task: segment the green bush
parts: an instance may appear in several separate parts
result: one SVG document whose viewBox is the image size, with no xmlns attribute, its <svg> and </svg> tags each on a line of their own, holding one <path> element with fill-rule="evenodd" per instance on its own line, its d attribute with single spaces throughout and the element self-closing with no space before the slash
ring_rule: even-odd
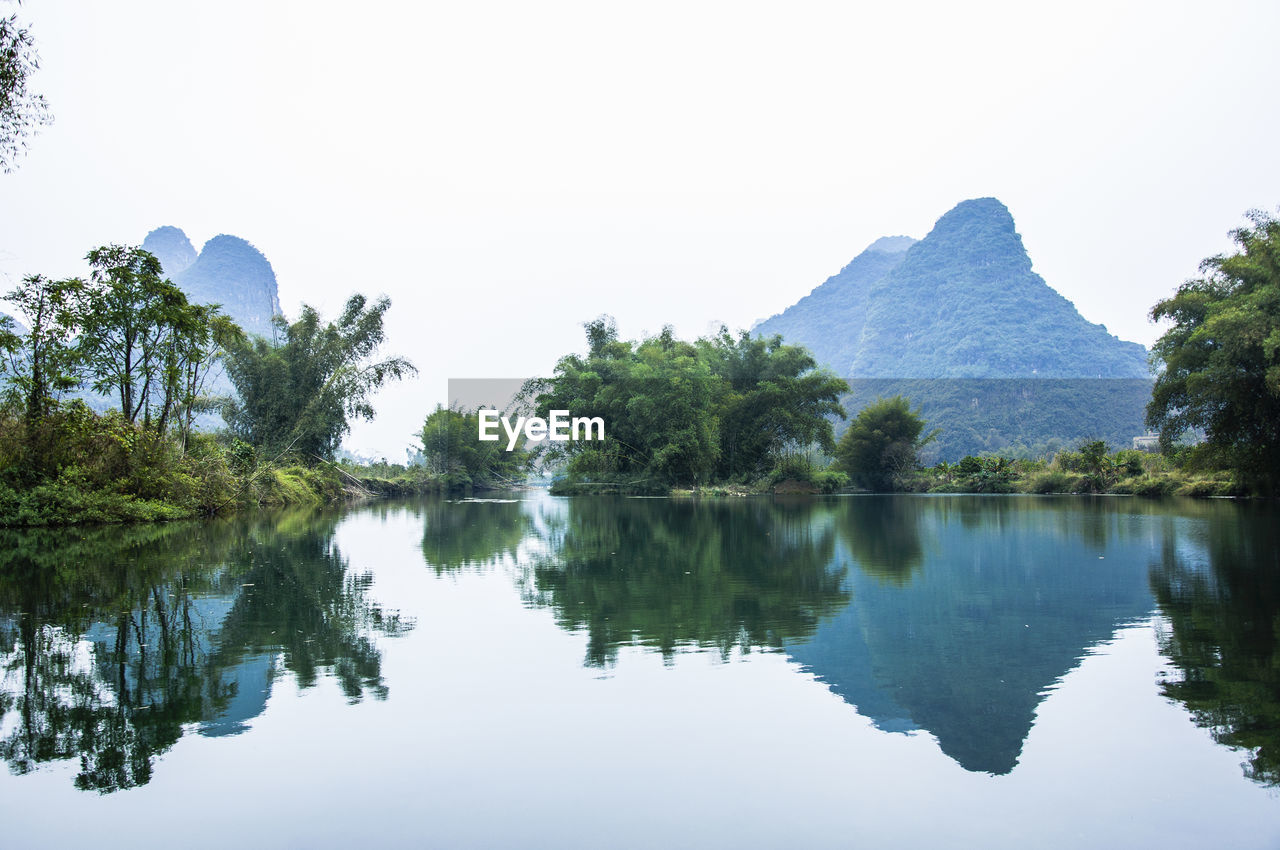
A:
<svg viewBox="0 0 1280 850">
<path fill-rule="evenodd" d="M 1151 457 L 1148 453 L 1131 449 L 1116 451 L 1115 460 L 1120 473 L 1127 476 L 1138 476 L 1143 474 L 1147 457 Z"/>
<path fill-rule="evenodd" d="M 177 437 L 156 435 L 126 422 L 118 412 L 95 413 L 80 401 L 54 406 L 38 423 L 29 423 L 14 409 L 0 411 L 0 526 L 35 526 L 168 520 L 213 513 L 251 504 L 316 504 L 343 498 L 343 486 L 336 471 L 328 467 L 316 469 L 297 466 L 274 470 L 262 465 L 253 448 L 236 440 L 227 447 L 210 435 L 192 434 L 184 450 Z"/>
<path fill-rule="evenodd" d="M 1158 497 L 1170 495 L 1175 492 L 1176 484 L 1174 480 L 1167 476 L 1160 476 L 1145 474 L 1121 481 L 1113 488 L 1113 492 L 1123 494 Z"/>
<path fill-rule="evenodd" d="M 1072 474 L 1063 470 L 1047 470 L 1031 476 L 1024 488 L 1029 493 L 1081 493 L 1085 488 L 1084 477 Z"/>
<path fill-rule="evenodd" d="M 765 480 L 767 487 L 772 488 L 784 482 L 794 482 L 811 487 L 819 492 L 832 493 L 849 486 L 851 476 L 830 466 L 823 466 L 815 463 L 804 455 L 783 455 Z"/>
</svg>

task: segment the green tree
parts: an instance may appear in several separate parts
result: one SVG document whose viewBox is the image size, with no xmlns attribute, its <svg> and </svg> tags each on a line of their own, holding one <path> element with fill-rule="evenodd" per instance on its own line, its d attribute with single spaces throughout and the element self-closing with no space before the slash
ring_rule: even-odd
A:
<svg viewBox="0 0 1280 850">
<path fill-rule="evenodd" d="M 477 413 L 438 406 L 427 418 L 419 434 L 427 467 L 433 473 L 446 476 L 451 484 L 482 487 L 514 483 L 524 479 L 531 455 L 519 445 L 513 451 L 506 451 L 506 435 L 496 441 L 479 441 L 479 417 Z"/>
<path fill-rule="evenodd" d="M 291 450 L 304 457 L 330 459 L 348 430 L 350 417 L 374 418 L 371 395 L 388 381 L 417 373 L 409 360 L 398 356 L 369 362 L 385 338 L 383 318 L 391 303 L 385 296 L 370 304 L 358 293 L 350 298 L 336 322 L 324 323 L 316 310 L 304 304 L 299 319 L 291 324 L 281 317 L 274 318 L 280 345 L 258 337 L 231 342 L 227 355 L 227 372 L 239 395 L 224 406 L 224 416 L 236 436 L 271 453 L 282 453 Z"/>
<path fill-rule="evenodd" d="M 159 259 L 141 248 L 110 244 L 90 251 L 87 257 L 92 270 L 90 281 L 79 293 L 77 350 L 95 392 L 116 394 L 126 421 L 133 424 L 141 417 L 144 423 L 162 433 L 179 398 L 178 383 L 186 341 L 203 333 L 208 321 L 205 310 L 193 309 L 182 290 L 163 277 Z"/>
<path fill-rule="evenodd" d="M 46 98 L 29 90 L 28 82 L 40 65 L 29 30 L 19 25 L 16 14 L 0 18 L 0 171 L 11 172 L 16 160 L 26 148 L 28 138 L 36 132 L 40 126 L 49 124 L 51 120 Z"/>
<path fill-rule="evenodd" d="M 720 383 L 694 345 L 676 339 L 671 328 L 643 342 L 619 341 L 612 318 L 602 317 L 585 325 L 589 350 L 586 356 L 568 355 L 557 363 L 553 378 L 526 386 L 538 415 L 546 417 L 552 409 L 569 410 L 574 417 L 600 417 L 606 423 L 604 443 L 582 441 L 565 444 L 571 478 L 618 478 L 664 485 L 705 482 L 713 475 L 718 454 L 718 425 L 713 403 L 720 394 Z"/>
<path fill-rule="evenodd" d="M 20 331 L 10 317 L 0 317 L 0 372 L 11 372 L 7 396 L 23 410 L 30 430 L 48 416 L 60 396 L 88 379 L 96 392 L 113 394 L 127 423 L 141 422 L 155 434 L 163 434 L 175 420 L 184 446 L 210 370 L 240 331 L 215 305 L 192 305 L 175 285 L 161 278 L 157 258 L 138 248 L 113 245 L 92 250 L 88 255 L 92 271 L 89 283 L 76 279 L 54 281 L 39 275 L 30 276 L 4 297 L 17 306 L 29 327 Z"/>
<path fill-rule="evenodd" d="M 918 451 L 936 436 L 937 430 L 922 436 L 926 422 L 917 411 L 912 411 L 907 400 L 900 395 L 885 399 L 879 399 L 862 410 L 843 435 L 836 448 L 837 463 L 859 486 L 876 491 L 888 491 L 900 485 L 904 476 L 919 467 Z"/>
<path fill-rule="evenodd" d="M 570 478 L 600 480 L 616 479 L 665 485 L 704 483 L 711 480 L 733 478 L 753 480 L 769 472 L 787 452 L 815 444 L 829 451 L 835 447 L 830 417 L 845 415 L 837 397 L 848 385 L 817 365 L 805 349 L 783 344 L 781 337 L 754 338 L 744 331 L 735 338 L 723 327 L 717 336 L 688 342 L 676 339 L 671 328 L 641 342 L 620 341 L 612 318 L 602 317 L 585 325 L 588 354 L 562 357 L 551 379 L 533 382 L 525 388 L 540 416 L 554 409 L 569 410 L 573 416 L 601 417 L 607 425 L 605 443 L 586 442 L 570 443 L 562 450 L 569 455 Z"/>
<path fill-rule="evenodd" d="M 77 357 L 71 343 L 76 329 L 73 306 L 83 283 L 76 279 L 54 281 L 39 275 L 25 277 L 19 286 L 4 295 L 5 299 L 17 307 L 29 327 L 21 333 L 9 316 L 0 316 L 0 349 L 5 355 L 0 364 L 0 372 L 9 372 L 8 396 L 23 409 L 28 426 L 33 426 L 46 416 L 61 394 L 78 386 Z"/>
<path fill-rule="evenodd" d="M 1185 282 L 1172 297 L 1158 302 L 1151 311 L 1152 320 L 1171 320 L 1173 324 L 1154 345 L 1153 359 L 1165 367 L 1157 378 L 1147 413 L 1148 425 L 1159 430 L 1165 449 L 1188 429 L 1203 430 L 1209 449 L 1259 491 L 1274 493 L 1280 483 L 1280 220 L 1257 210 L 1248 214 L 1253 226 L 1236 229 L 1230 234 L 1241 250 L 1207 259 L 1201 265 L 1202 277 Z"/>
<path fill-rule="evenodd" d="M 754 337 L 744 330 L 736 339 L 722 326 L 717 336 L 697 341 L 700 353 L 726 385 L 718 400 L 718 419 L 720 423 L 718 477 L 753 479 L 770 471 L 789 450 L 815 445 L 829 453 L 835 449 L 832 419 L 846 415 L 838 401 L 840 394 L 848 391 L 848 384 L 825 369 L 819 369 L 812 355 L 802 347 L 783 344 L 782 336 Z"/>
<path fill-rule="evenodd" d="M 178 424 L 180 444 L 185 448 L 189 439 L 195 415 L 202 410 L 213 409 L 218 400 L 207 397 L 206 392 L 215 368 L 225 357 L 229 347 L 244 339 L 244 331 L 227 316 L 221 313 L 218 305 L 191 305 L 181 332 L 174 335 L 171 341 L 173 349 L 168 361 L 167 384 L 176 400 L 179 417 Z"/>
</svg>

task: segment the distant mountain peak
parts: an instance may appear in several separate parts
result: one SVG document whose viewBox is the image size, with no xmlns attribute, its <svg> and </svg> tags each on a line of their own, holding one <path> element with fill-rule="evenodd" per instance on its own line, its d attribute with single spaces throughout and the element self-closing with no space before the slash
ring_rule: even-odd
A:
<svg viewBox="0 0 1280 850">
<path fill-rule="evenodd" d="M 223 251 L 233 252 L 238 251 L 246 251 L 251 252 L 266 261 L 265 256 L 249 241 L 240 237 L 228 234 L 219 234 L 206 241 L 201 253 L 212 251 L 216 252 Z"/>
<path fill-rule="evenodd" d="M 178 227 L 167 225 L 151 231 L 145 238 L 141 247 L 160 259 L 164 275 L 170 277 L 179 274 L 195 262 L 197 254 L 185 232 Z"/>
<path fill-rule="evenodd" d="M 1032 271 L 1032 263 L 1008 209 L 994 197 L 963 201 L 940 218 L 928 235 L 903 256 L 903 260 L 872 286 L 857 355 L 849 372 L 852 377 L 881 378 L 1144 378 L 1149 375 L 1144 347 L 1112 337 L 1103 326 L 1087 322 L 1070 302 Z"/>
<path fill-rule="evenodd" d="M 1017 422 L 998 421 L 991 434 L 1051 436 L 1075 439 L 1088 433 L 1114 435 L 1140 428 L 1141 415 L 1122 423 L 1110 412 L 1142 408 L 1150 393 L 1146 350 L 1139 344 L 1123 341 L 1081 316 L 1073 304 L 1036 274 L 1009 209 L 995 197 L 964 200 L 940 217 L 924 240 L 915 241 L 903 236 L 877 240 L 841 270 L 795 304 L 753 328 L 760 335 L 780 334 L 786 342 L 806 346 L 819 362 L 854 383 L 876 381 L 876 391 L 897 392 L 888 382 L 915 382 L 911 390 L 929 415 L 932 401 L 960 390 L 942 387 L 940 381 L 1015 381 L 1127 379 L 1128 385 L 1111 382 L 1111 389 L 1094 387 L 1078 394 L 1082 408 L 1097 419 L 1077 434 L 1055 408 L 1051 416 L 1042 405 Z M 937 420 L 945 435 L 973 431 L 968 425 L 980 421 L 978 391 L 967 396 L 972 403 L 963 416 Z M 1028 396 L 1048 390 L 1026 387 Z M 977 448 L 999 448 L 998 440 Z"/>
<path fill-rule="evenodd" d="M 880 252 L 892 254 L 904 253 L 919 240 L 903 235 L 881 237 L 877 239 L 866 248 L 864 252 Z"/>
<path fill-rule="evenodd" d="M 757 326 L 759 334 L 781 333 L 788 341 L 808 346 L 817 359 L 843 376 L 854 378 L 1145 378 L 1148 374 L 1145 348 L 1118 339 L 1081 317 L 1072 304 L 1032 271 L 1032 264 L 1008 208 L 994 197 L 965 200 L 944 214 L 922 241 L 901 237 L 880 238 L 803 300 Z"/>
</svg>

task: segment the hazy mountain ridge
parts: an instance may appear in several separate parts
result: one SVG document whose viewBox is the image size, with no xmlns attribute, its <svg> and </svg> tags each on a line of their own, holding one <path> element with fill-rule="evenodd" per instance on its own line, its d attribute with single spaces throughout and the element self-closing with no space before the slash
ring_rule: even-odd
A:
<svg viewBox="0 0 1280 850">
<path fill-rule="evenodd" d="M 25 336 L 29 330 L 20 320 L 4 311 L 0 311 L 0 318 L 8 317 L 12 322 L 12 332 L 20 336 Z"/>
<path fill-rule="evenodd" d="M 165 275 L 181 288 L 193 303 L 221 303 L 223 311 L 248 333 L 268 337 L 272 334 L 271 317 L 281 314 L 277 281 L 270 263 L 262 253 L 249 242 L 239 237 L 223 234 L 211 238 L 197 255 L 185 233 L 177 227 L 164 226 L 149 233 L 141 246 L 160 258 Z"/>
<path fill-rule="evenodd" d="M 908 248 L 917 241 L 904 236 L 880 238 L 831 277 L 790 308 L 763 321 L 754 330 L 761 335 L 781 334 L 786 341 L 805 345 L 818 360 L 843 375 L 853 367 L 867 314 L 871 287 L 902 262 Z"/>
<path fill-rule="evenodd" d="M 146 237 L 141 247 L 154 255 L 161 263 L 165 274 L 171 277 L 179 274 L 193 264 L 197 258 L 197 253 L 184 231 L 174 226 L 163 226 L 150 232 Z"/>
</svg>

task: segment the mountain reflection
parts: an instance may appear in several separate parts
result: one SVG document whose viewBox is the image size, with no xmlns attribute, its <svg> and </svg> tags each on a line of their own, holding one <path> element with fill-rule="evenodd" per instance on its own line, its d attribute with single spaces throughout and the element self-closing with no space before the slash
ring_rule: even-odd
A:
<svg viewBox="0 0 1280 850">
<path fill-rule="evenodd" d="M 1175 676 L 1161 684 L 1164 695 L 1185 705 L 1198 725 L 1208 728 L 1217 742 L 1249 753 L 1243 769 L 1250 779 L 1269 786 L 1280 786 L 1280 517 L 1272 506 L 1244 506 L 1207 528 L 1207 560 L 1201 553 L 1178 546 L 1176 536 L 1167 538 L 1160 562 L 1151 571 L 1151 585 L 1170 626 L 1160 637 L 1161 650 L 1175 667 Z"/>
<path fill-rule="evenodd" d="M 314 684 L 322 671 L 334 676 L 350 700 L 386 697 L 374 634 L 394 635 L 410 626 L 368 598 L 370 576 L 353 572 L 331 539 L 337 517 L 288 514 L 267 519 L 129 527 L 4 532 L 0 537 L 0 658 L 4 671 L 0 710 L 6 732 L 0 742 L 0 756 L 14 773 L 29 773 L 42 763 L 79 758 L 76 787 L 106 792 L 147 784 L 155 757 L 170 748 L 193 723 L 205 736 L 235 733 L 263 710 L 275 677 L 285 669 L 305 688 Z"/>
<path fill-rule="evenodd" d="M 850 574 L 851 604 L 789 653 L 882 730 L 903 732 L 921 728 L 936 736 L 941 749 L 967 770 L 1004 775 L 1016 765 L 1040 701 L 1092 646 L 1111 638 L 1117 626 L 1147 616 L 1154 606 L 1146 581 L 1150 529 L 1131 514 L 1132 503 L 1075 500 L 1068 505 L 1048 499 L 876 497 L 848 500 L 836 525 L 856 567 Z"/>
</svg>

